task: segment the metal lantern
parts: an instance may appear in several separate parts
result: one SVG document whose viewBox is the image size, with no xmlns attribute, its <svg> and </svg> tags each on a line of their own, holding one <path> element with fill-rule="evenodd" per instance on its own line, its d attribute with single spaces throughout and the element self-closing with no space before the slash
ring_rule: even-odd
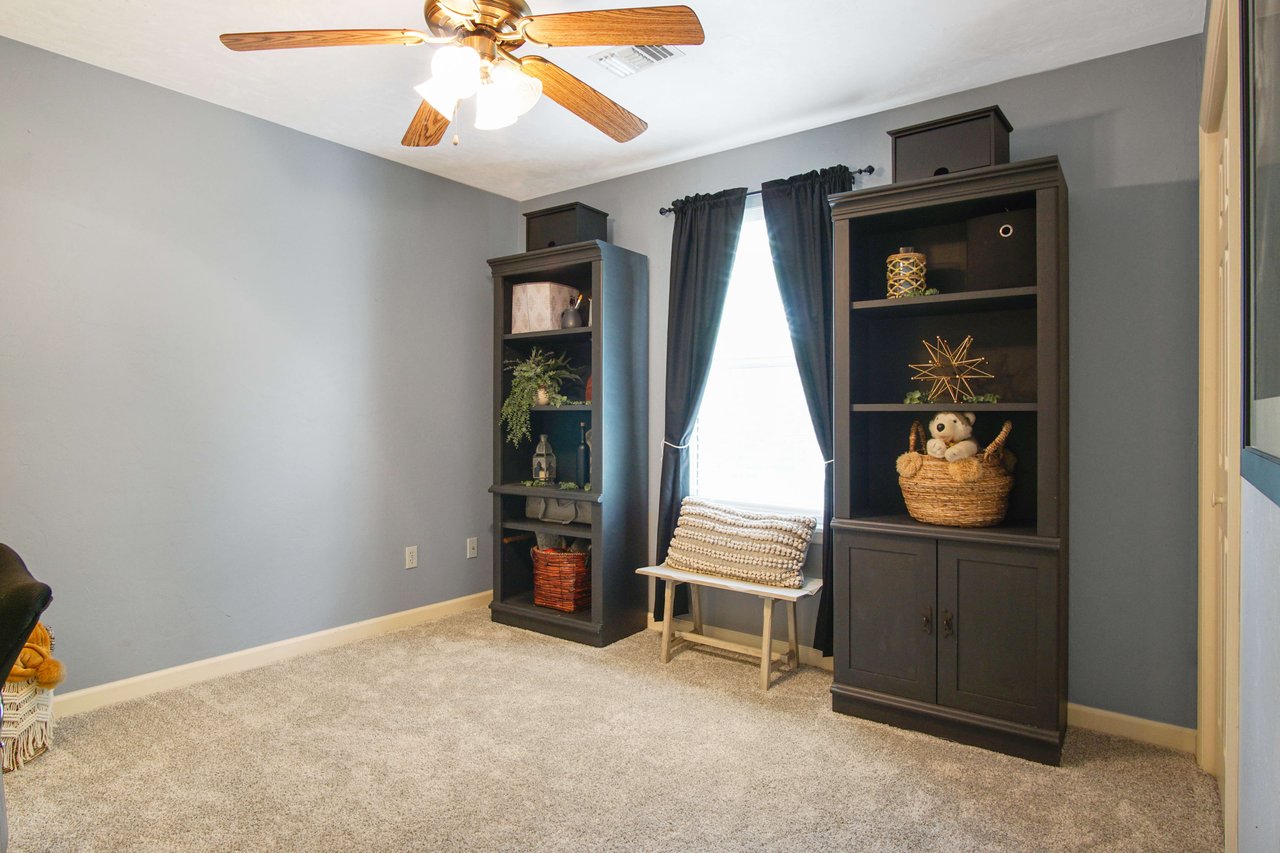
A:
<svg viewBox="0 0 1280 853">
<path fill-rule="evenodd" d="M 556 478 L 556 457 L 546 434 L 541 434 L 534 453 L 532 463 L 532 479 L 541 482 L 554 482 Z"/>
</svg>

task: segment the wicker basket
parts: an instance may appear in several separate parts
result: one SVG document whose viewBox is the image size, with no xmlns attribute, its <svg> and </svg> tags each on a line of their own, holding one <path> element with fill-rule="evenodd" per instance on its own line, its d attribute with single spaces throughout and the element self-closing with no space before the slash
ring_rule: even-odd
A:
<svg viewBox="0 0 1280 853">
<path fill-rule="evenodd" d="M 532 548 L 531 552 L 533 563 L 534 589 L 534 604 L 567 612 L 573 612 L 590 606 L 591 593 L 590 574 L 587 566 L 589 554 L 552 548 Z"/>
<path fill-rule="evenodd" d="M 908 451 L 899 457 L 897 465 L 900 486 L 908 511 L 912 518 L 923 523 L 961 527 L 987 527 L 1002 523 L 1007 512 L 1009 493 L 1013 484 L 1013 456 L 1003 448 L 1012 426 L 1007 420 L 998 435 L 982 453 L 968 459 L 951 462 L 927 455 L 927 437 L 923 426 L 917 421 L 912 424 Z"/>
</svg>

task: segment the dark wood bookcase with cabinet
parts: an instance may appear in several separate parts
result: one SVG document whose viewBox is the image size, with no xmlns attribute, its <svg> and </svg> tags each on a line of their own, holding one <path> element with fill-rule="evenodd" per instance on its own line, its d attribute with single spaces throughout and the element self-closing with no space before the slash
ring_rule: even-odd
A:
<svg viewBox="0 0 1280 853">
<path fill-rule="evenodd" d="M 647 402 L 648 270 L 646 257 L 601 241 L 588 241 L 489 260 L 494 282 L 495 327 L 493 421 L 493 470 L 494 548 L 492 617 L 495 621 L 601 647 L 645 628 L 647 585 L 634 569 L 647 564 Z M 508 360 L 526 357 L 533 347 L 568 355 L 572 365 L 593 378 L 591 403 L 532 409 L 532 441 L 513 447 L 498 421 L 499 410 L 510 388 L 510 373 L 503 369 Z M 531 550 L 537 533 L 590 542 L 591 606 L 571 613 L 534 605 Z M 518 284 L 543 281 L 569 285 L 591 298 L 591 324 L 577 328 L 512 334 L 512 290 Z M 526 486 L 537 436 L 547 434 L 557 457 L 558 479 L 583 485 L 582 472 L 575 470 L 581 423 L 592 431 L 590 491 Z M 586 519 L 568 524 L 529 518 L 525 503 L 530 496 L 581 502 L 587 506 Z M 561 390 L 572 399 L 586 399 L 583 385 L 566 384 Z"/>
<path fill-rule="evenodd" d="M 1053 764 L 1059 763 L 1066 726 L 1067 620 L 1067 188 L 1056 157 L 1050 157 L 855 191 L 832 197 L 835 238 L 835 466 L 834 541 L 835 667 L 832 691 L 835 710 Z M 1014 426 L 1007 445 L 1018 459 L 1007 519 L 1000 525 L 981 529 L 920 524 L 907 514 L 893 463 L 907 448 L 911 423 L 943 410 L 976 412 L 975 435 L 984 446 L 1008 419 Z M 922 387 L 906 365 L 928 361 L 921 341 L 944 338 L 955 345 L 969 335 L 995 378 L 975 385 L 974 392 L 999 394 L 998 404 L 904 404 L 907 392 Z M 905 245 L 927 254 L 927 284 L 942 291 L 935 296 L 885 299 L 885 259 Z M 970 230 L 994 214 L 1034 229 L 1033 250 L 994 252 L 998 273 L 991 273 L 992 254 L 970 258 Z"/>
</svg>

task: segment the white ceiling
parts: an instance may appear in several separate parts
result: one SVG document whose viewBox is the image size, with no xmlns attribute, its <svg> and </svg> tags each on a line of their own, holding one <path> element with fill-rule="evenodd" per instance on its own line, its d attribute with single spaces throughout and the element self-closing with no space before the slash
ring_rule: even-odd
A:
<svg viewBox="0 0 1280 853">
<path fill-rule="evenodd" d="M 510 129 L 484 132 L 462 129 L 461 145 L 409 150 L 398 143 L 420 100 L 410 87 L 426 78 L 433 47 L 371 46 L 234 53 L 218 43 L 222 32 L 330 28 L 423 28 L 422 0 L 19 0 L 0 1 L 1 35 L 514 199 L 523 200 L 915 102 L 1197 33 L 1203 29 L 1205 0 L 826 0 L 687 0 L 703 20 L 706 44 L 684 48 L 687 56 L 621 80 L 586 58 L 600 48 L 521 49 L 520 54 L 540 52 L 649 122 L 649 130 L 628 144 L 614 142 L 546 98 Z M 658 0 L 529 0 L 534 14 L 670 2 Z"/>
</svg>

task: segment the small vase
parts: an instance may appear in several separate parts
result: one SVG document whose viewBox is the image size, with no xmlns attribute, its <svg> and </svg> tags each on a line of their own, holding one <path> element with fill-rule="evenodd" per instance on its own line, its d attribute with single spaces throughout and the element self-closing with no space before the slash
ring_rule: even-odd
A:
<svg viewBox="0 0 1280 853">
<path fill-rule="evenodd" d="M 578 328 L 583 326 L 583 321 L 581 313 L 578 309 L 570 307 L 563 310 L 560 316 L 560 327 L 563 329 Z"/>
<path fill-rule="evenodd" d="M 544 385 L 543 387 L 539 387 L 535 393 L 535 404 L 541 406 L 546 406 L 550 404 L 550 395 L 548 390 Z"/>
</svg>

